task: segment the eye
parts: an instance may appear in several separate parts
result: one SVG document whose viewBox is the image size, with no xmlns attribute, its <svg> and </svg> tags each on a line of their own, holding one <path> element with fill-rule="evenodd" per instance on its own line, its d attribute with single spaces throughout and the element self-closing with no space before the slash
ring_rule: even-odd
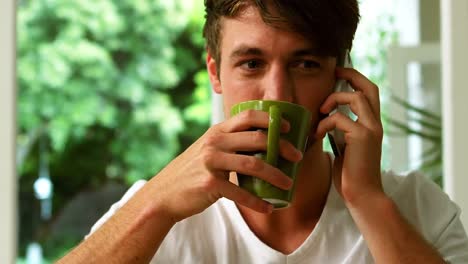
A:
<svg viewBox="0 0 468 264">
<path fill-rule="evenodd" d="M 320 68 L 321 64 L 317 62 L 312 60 L 299 60 L 301 61 L 297 61 L 294 66 L 304 69 L 311 69 Z"/>
<path fill-rule="evenodd" d="M 241 62 L 241 67 L 247 70 L 251 70 L 250 71 L 258 69 L 262 67 L 263 65 L 261 61 L 257 60 L 249 60 L 242 63 Z"/>
</svg>

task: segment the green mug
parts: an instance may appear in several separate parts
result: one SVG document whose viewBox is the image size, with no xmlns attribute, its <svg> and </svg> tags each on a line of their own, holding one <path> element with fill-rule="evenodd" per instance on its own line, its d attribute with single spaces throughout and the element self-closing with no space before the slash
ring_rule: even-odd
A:
<svg viewBox="0 0 468 264">
<path fill-rule="evenodd" d="M 280 137 L 286 140 L 303 153 L 305 150 L 311 126 L 311 112 L 303 106 L 287 102 L 280 101 L 260 100 L 254 100 L 252 101 L 242 102 L 231 107 L 231 116 L 234 116 L 246 110 L 257 110 L 269 113 L 269 126 L 267 130 L 268 135 L 266 152 L 261 151 L 255 152 L 243 152 L 240 154 L 253 155 L 265 161 L 269 164 L 276 167 L 293 180 L 294 184 L 290 190 L 284 190 L 274 186 L 258 178 L 237 173 L 238 182 L 240 187 L 259 197 L 273 205 L 275 209 L 284 208 L 289 206 L 292 200 L 295 188 L 295 181 L 297 173 L 301 165 L 301 162 L 294 163 L 286 160 L 279 156 Z M 280 130 L 282 118 L 286 120 L 290 123 L 291 130 L 287 133 L 281 134 Z M 260 128 L 252 128 L 252 130 L 257 130 Z"/>
</svg>

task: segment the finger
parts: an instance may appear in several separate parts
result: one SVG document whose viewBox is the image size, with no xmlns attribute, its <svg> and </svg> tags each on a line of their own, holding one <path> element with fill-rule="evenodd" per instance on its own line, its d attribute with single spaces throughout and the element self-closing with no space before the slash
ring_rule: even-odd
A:
<svg viewBox="0 0 468 264">
<path fill-rule="evenodd" d="M 371 108 L 367 99 L 362 92 L 359 91 L 355 92 L 339 92 L 331 94 L 322 105 L 320 109 L 321 113 L 329 113 L 333 110 L 339 105 L 349 105 L 352 112 L 358 116 L 358 122 L 371 129 L 376 129 L 377 127 L 378 118 L 374 116 L 374 113 Z"/>
<path fill-rule="evenodd" d="M 287 190 L 291 188 L 293 183 L 292 179 L 287 176 L 280 170 L 268 164 L 259 158 L 252 156 L 238 154 L 234 154 L 222 152 L 217 152 L 216 157 L 212 157 L 204 164 L 210 164 L 211 169 L 227 171 L 234 171 L 243 174 L 259 178 L 279 188 Z"/>
<path fill-rule="evenodd" d="M 337 78 L 343 79 L 347 80 L 356 91 L 361 91 L 368 99 L 372 110 L 376 116 L 380 119 L 380 105 L 379 90 L 377 85 L 372 82 L 366 77 L 355 69 L 336 67 L 336 74 Z"/>
<path fill-rule="evenodd" d="M 270 120 L 269 113 L 263 111 L 255 110 L 246 110 L 229 119 L 225 122 L 221 124 L 221 130 L 224 132 L 229 133 L 250 130 L 248 129 L 255 128 L 268 128 Z M 290 128 L 290 125 L 288 121 L 283 118 L 281 122 L 281 127 L 280 129 L 282 133 L 288 132 Z"/>
<path fill-rule="evenodd" d="M 317 128 L 316 134 L 316 138 L 323 138 L 327 132 L 337 128 L 344 132 L 346 138 L 346 134 L 354 131 L 357 133 L 363 129 L 363 127 L 346 116 L 338 112 L 322 120 L 319 124 Z"/>
<path fill-rule="evenodd" d="M 280 141 L 280 155 L 285 159 L 292 162 L 297 162 L 301 161 L 303 157 L 303 153 L 298 149 L 292 145 L 289 141 L 282 139 Z"/>
<path fill-rule="evenodd" d="M 228 134 L 219 134 L 219 138 L 215 140 L 215 144 L 219 142 L 223 144 L 217 144 L 221 150 L 232 153 L 239 152 L 244 152 L 267 151 L 267 140 L 268 136 L 266 132 L 262 131 L 246 131 L 242 132 Z M 279 142 L 279 147 L 280 155 L 287 160 L 293 162 L 299 162 L 302 158 L 302 152 L 296 148 L 287 140 L 281 138 Z"/>
<path fill-rule="evenodd" d="M 273 206 L 269 203 L 259 198 L 245 190 L 232 183 L 228 181 L 220 181 L 220 192 L 222 196 L 228 199 L 261 213 L 271 213 L 273 210 Z"/>
</svg>

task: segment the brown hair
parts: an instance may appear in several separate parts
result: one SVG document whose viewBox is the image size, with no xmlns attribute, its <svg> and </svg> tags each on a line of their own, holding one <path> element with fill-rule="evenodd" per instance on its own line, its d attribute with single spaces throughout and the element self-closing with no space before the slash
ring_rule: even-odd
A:
<svg viewBox="0 0 468 264">
<path fill-rule="evenodd" d="M 259 10 L 263 20 L 268 24 L 275 26 L 288 25 L 288 29 L 300 34 L 315 44 L 321 55 L 342 58 L 346 50 L 351 49 L 355 33 L 360 17 L 358 4 L 357 0 L 205 0 L 205 23 L 203 33 L 207 43 L 207 48 L 214 58 L 219 68 L 221 55 L 219 47 L 221 41 L 222 17 L 235 17 L 245 8 L 250 5 L 254 6 Z M 267 9 L 270 5 L 280 14 L 275 16 Z"/>
</svg>

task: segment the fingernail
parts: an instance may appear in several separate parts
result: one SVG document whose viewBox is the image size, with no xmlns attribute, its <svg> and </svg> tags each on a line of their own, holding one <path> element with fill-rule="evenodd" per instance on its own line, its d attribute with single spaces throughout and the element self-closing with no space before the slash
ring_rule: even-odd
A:
<svg viewBox="0 0 468 264">
<path fill-rule="evenodd" d="M 293 181 L 291 178 L 287 178 L 289 179 L 285 180 L 285 186 L 287 190 L 291 189 L 293 185 L 294 182 Z"/>
<path fill-rule="evenodd" d="M 300 150 L 296 149 L 295 148 L 296 154 L 296 155 L 300 161 L 301 160 L 303 159 L 303 154 Z"/>
</svg>

